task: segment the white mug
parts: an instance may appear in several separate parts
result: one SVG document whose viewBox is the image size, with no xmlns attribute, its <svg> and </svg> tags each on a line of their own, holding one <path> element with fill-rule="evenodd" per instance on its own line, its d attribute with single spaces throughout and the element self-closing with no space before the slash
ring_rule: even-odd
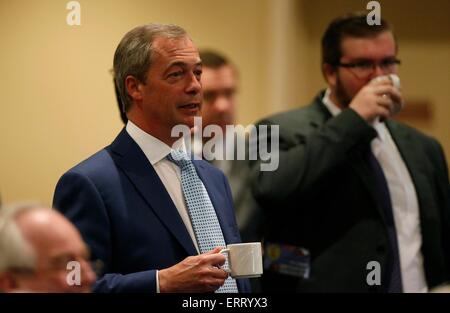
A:
<svg viewBox="0 0 450 313">
<path fill-rule="evenodd" d="M 229 244 L 226 248 L 221 250 L 220 253 L 223 253 L 227 255 L 228 263 L 228 268 L 223 268 L 234 278 L 249 278 L 260 277 L 263 273 L 262 250 L 260 242 L 252 242 L 248 243 Z"/>
<path fill-rule="evenodd" d="M 375 77 L 375 78 L 371 80 L 371 83 L 385 80 L 389 80 L 395 89 L 396 88 L 397 90 L 401 90 L 401 85 L 399 76 L 395 74 L 389 74 L 387 75 L 381 76 Z M 402 103 L 394 103 L 394 105 L 391 113 L 392 115 L 396 114 L 402 110 L 404 105 L 403 101 Z"/>
</svg>

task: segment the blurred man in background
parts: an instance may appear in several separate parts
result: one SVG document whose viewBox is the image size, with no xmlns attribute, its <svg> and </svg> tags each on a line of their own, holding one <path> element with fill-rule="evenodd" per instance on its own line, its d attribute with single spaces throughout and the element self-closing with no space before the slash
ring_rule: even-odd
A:
<svg viewBox="0 0 450 313">
<path fill-rule="evenodd" d="M 400 91 L 386 75 L 396 74 L 400 62 L 397 58 L 398 47 L 390 26 L 382 19 L 380 25 L 368 26 L 365 14 L 353 14 L 335 19 L 328 27 L 322 39 L 322 71 L 328 85 L 309 106 L 273 116 L 261 121 L 262 125 L 280 125 L 280 151 L 279 168 L 272 172 L 255 172 L 259 167 L 255 167 L 254 194 L 267 215 L 267 225 L 268 257 L 267 270 L 263 278 L 264 291 L 363 292 L 423 292 L 450 279 L 450 192 L 447 166 L 441 146 L 436 140 L 391 119 L 403 102 Z"/>
<path fill-rule="evenodd" d="M 234 133 L 227 133 L 226 125 L 234 126 L 236 121 L 236 109 L 237 105 L 236 95 L 238 88 L 238 74 L 234 65 L 223 55 L 215 51 L 209 50 L 200 50 L 200 57 L 203 65 L 202 84 L 203 91 L 202 122 L 203 129 L 209 125 L 218 125 L 222 130 L 224 135 L 224 155 L 226 155 L 226 150 L 235 148 L 226 146 L 226 136 L 234 136 Z M 249 175 L 250 171 L 248 160 L 238 160 L 235 152 L 234 159 L 230 160 L 223 158 L 222 160 L 212 159 L 211 163 L 223 171 L 228 178 L 232 192 L 237 221 L 243 242 L 256 241 L 261 241 L 261 236 L 262 216 L 257 204 L 252 195 L 250 186 Z M 203 138 L 205 143 L 210 138 Z"/>
<path fill-rule="evenodd" d="M 89 263 L 89 252 L 78 231 L 66 218 L 56 211 L 37 204 L 20 204 L 9 207 L 5 207 L 0 210 L 0 292 L 89 292 L 95 280 L 95 275 Z"/>
</svg>

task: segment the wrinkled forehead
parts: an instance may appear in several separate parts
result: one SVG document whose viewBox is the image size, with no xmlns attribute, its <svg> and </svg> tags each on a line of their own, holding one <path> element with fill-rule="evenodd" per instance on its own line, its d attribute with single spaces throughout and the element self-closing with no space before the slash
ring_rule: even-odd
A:
<svg viewBox="0 0 450 313">
<path fill-rule="evenodd" d="M 153 61 L 157 61 L 163 59 L 169 62 L 180 60 L 191 63 L 199 63 L 200 61 L 199 53 L 197 48 L 193 42 L 189 37 L 185 36 L 185 37 L 176 38 L 160 37 L 156 38 L 153 42 Z"/>
</svg>

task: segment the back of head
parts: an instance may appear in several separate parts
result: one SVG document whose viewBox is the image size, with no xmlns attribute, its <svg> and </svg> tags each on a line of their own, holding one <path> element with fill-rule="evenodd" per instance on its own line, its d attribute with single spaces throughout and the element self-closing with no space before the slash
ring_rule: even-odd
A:
<svg viewBox="0 0 450 313">
<path fill-rule="evenodd" d="M 230 63 L 228 59 L 223 55 L 216 51 L 210 50 L 200 50 L 199 53 L 200 57 L 202 61 L 202 66 L 205 67 L 216 69 L 226 65 L 230 65 Z"/>
<path fill-rule="evenodd" d="M 116 83 L 115 82 L 114 78 L 113 81 L 115 92 L 116 99 L 120 115 L 121 121 L 122 119 L 123 124 L 127 124 L 128 120 L 125 110 L 125 108 L 121 99 L 121 97 Z"/>
<path fill-rule="evenodd" d="M 35 203 L 20 203 L 4 208 L 0 211 L 0 290 L 8 292 L 71 292 L 88 291 L 95 278 L 90 268 L 83 263 L 83 282 L 84 286 L 71 287 L 67 282 L 67 265 L 65 260 L 73 259 L 80 260 L 85 254 L 86 248 L 78 231 L 64 216 L 48 207 Z M 65 264 L 56 264 L 61 262 Z"/>
<path fill-rule="evenodd" d="M 5 275 L 9 272 L 34 272 L 36 265 L 36 254 L 32 246 L 24 237 L 22 232 L 17 224 L 16 219 L 19 215 L 41 207 L 43 207 L 37 203 L 33 202 L 24 202 L 2 207 L 0 211 L 0 290 L 4 291 L 8 291 L 9 287 L 5 285 Z"/>
<path fill-rule="evenodd" d="M 0 273 L 12 269 L 34 270 L 35 264 L 35 254 L 32 248 L 23 235 L 16 222 L 16 218 L 21 214 L 42 207 L 38 204 L 33 202 L 22 202 L 10 206 L 4 207 L 0 210 Z"/>
<path fill-rule="evenodd" d="M 380 20 L 380 25 L 369 25 L 367 21 L 367 12 L 358 12 L 356 13 L 351 13 L 337 18 L 332 21 L 327 28 L 322 38 L 321 45 L 322 43 L 322 65 L 327 64 L 335 66 L 339 63 L 342 55 L 341 46 L 342 40 L 349 37 L 358 38 L 371 38 L 376 36 L 383 32 L 391 30 L 390 25 L 383 19 Z"/>
</svg>

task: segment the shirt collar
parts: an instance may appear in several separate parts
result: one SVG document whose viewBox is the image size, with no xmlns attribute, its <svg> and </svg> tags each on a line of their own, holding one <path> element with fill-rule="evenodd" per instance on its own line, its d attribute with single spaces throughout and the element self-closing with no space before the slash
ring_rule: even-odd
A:
<svg viewBox="0 0 450 313">
<path fill-rule="evenodd" d="M 126 127 L 127 132 L 135 142 L 136 142 L 152 165 L 154 165 L 163 159 L 171 152 L 172 148 L 165 143 L 141 129 L 131 121 L 128 121 Z M 173 144 L 173 149 L 178 149 L 186 152 L 185 143 L 182 137 Z"/>
<path fill-rule="evenodd" d="M 341 113 L 342 110 L 336 105 L 333 102 L 330 97 L 331 91 L 329 88 L 327 88 L 323 97 L 322 100 L 323 103 L 332 115 L 332 116 L 336 116 Z"/>
</svg>

